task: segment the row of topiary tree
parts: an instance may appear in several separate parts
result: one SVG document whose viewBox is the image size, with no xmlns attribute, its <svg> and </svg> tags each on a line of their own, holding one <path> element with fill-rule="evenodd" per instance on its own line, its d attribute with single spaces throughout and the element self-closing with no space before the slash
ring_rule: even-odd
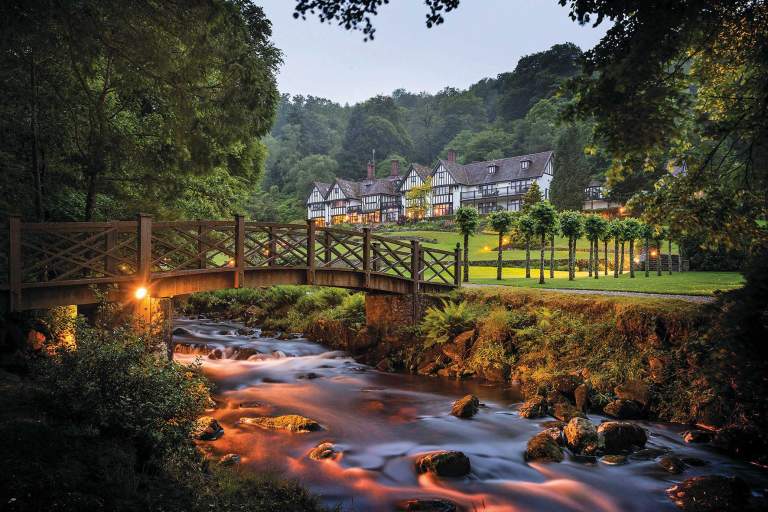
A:
<svg viewBox="0 0 768 512">
<path fill-rule="evenodd" d="M 589 243 L 588 276 L 598 280 L 601 268 L 600 241 L 603 245 L 602 270 L 607 277 L 609 270 L 609 245 L 613 241 L 613 277 L 618 278 L 624 271 L 625 243 L 629 248 L 628 265 L 630 277 L 635 278 L 635 241 L 644 241 L 644 273 L 647 278 L 650 274 L 650 247 L 653 240 L 657 256 L 656 274 L 662 275 L 662 242 L 667 239 L 668 245 L 667 261 L 669 274 L 672 274 L 672 242 L 666 227 L 646 224 L 634 218 L 626 218 L 609 220 L 600 215 L 571 211 L 558 212 L 549 201 L 539 201 L 531 204 L 525 204 L 522 212 L 497 211 L 488 216 L 488 227 L 498 235 L 497 279 L 502 280 L 504 237 L 510 235 L 524 244 L 526 256 L 525 261 L 526 278 L 531 278 L 531 247 L 534 242 L 539 242 L 539 284 L 545 283 L 545 255 L 548 246 L 550 251 L 549 262 L 549 277 L 554 279 L 555 263 L 555 237 L 561 235 L 568 241 L 568 270 L 569 280 L 575 280 L 577 242 L 584 237 Z M 464 237 L 464 262 L 468 262 L 468 251 L 469 237 L 476 233 L 480 225 L 480 216 L 477 210 L 471 207 L 463 207 L 456 211 L 455 220 L 459 231 Z M 468 281 L 470 265 L 464 264 L 463 281 Z M 678 269 L 682 272 L 682 260 L 678 259 Z"/>
</svg>

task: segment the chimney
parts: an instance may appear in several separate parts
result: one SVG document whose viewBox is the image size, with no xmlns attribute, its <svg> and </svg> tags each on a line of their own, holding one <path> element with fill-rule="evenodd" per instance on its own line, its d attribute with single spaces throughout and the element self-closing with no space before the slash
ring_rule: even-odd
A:
<svg viewBox="0 0 768 512">
<path fill-rule="evenodd" d="M 394 177 L 399 176 L 399 160 L 395 159 L 391 159 L 391 176 Z"/>
<path fill-rule="evenodd" d="M 367 165 L 367 179 L 370 180 L 374 180 L 375 178 L 375 169 L 373 163 L 369 161 Z"/>
<path fill-rule="evenodd" d="M 448 162 L 455 163 L 456 161 L 456 151 L 453 149 L 448 149 L 447 156 L 447 158 Z"/>
</svg>

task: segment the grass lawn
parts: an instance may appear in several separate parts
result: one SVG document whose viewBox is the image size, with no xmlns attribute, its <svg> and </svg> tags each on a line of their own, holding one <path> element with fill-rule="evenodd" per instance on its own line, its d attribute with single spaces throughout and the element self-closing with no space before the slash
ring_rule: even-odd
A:
<svg viewBox="0 0 768 512">
<path fill-rule="evenodd" d="M 599 279 L 589 278 L 586 272 L 578 272 L 575 281 L 568 281 L 567 272 L 555 272 L 555 279 L 549 279 L 548 269 L 544 269 L 546 282 L 543 286 L 538 284 L 538 267 L 532 268 L 531 279 L 524 279 L 525 272 L 523 268 L 503 268 L 503 281 L 496 281 L 496 267 L 470 267 L 470 283 L 489 284 L 530 288 L 553 288 L 622 291 L 674 294 L 701 295 L 712 295 L 715 290 L 729 290 L 743 286 L 743 276 L 736 272 L 689 272 L 658 275 L 652 273 L 647 279 L 642 271 L 637 273 L 633 280 L 626 272 L 617 279 L 610 275 L 606 277 L 601 274 Z"/>
</svg>

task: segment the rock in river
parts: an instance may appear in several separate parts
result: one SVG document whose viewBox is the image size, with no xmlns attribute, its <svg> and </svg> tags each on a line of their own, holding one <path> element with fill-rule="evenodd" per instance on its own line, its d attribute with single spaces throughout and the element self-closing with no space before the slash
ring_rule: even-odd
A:
<svg viewBox="0 0 768 512">
<path fill-rule="evenodd" d="M 316 460 L 329 459 L 334 457 L 337 453 L 332 443 L 327 441 L 319 444 L 310 451 L 308 455 L 310 459 Z"/>
<path fill-rule="evenodd" d="M 430 472 L 443 477 L 459 477 L 467 475 L 470 471 L 471 467 L 469 458 L 463 453 L 459 451 L 437 451 L 424 454 L 417 458 L 415 464 L 417 473 L 423 473 Z"/>
<path fill-rule="evenodd" d="M 565 427 L 563 432 L 565 436 L 568 447 L 576 454 L 594 454 L 598 448 L 598 435 L 595 427 L 590 420 L 580 417 L 576 417 L 571 419 Z"/>
<path fill-rule="evenodd" d="M 460 418 L 470 418 L 476 414 L 477 414 L 480 403 L 476 396 L 470 394 L 463 397 L 455 402 L 452 407 L 451 414 Z"/>
<path fill-rule="evenodd" d="M 564 456 L 561 448 L 558 443 L 548 430 L 540 433 L 531 438 L 527 444 L 526 451 L 524 456 L 526 461 L 553 462 L 561 462 Z"/>
<path fill-rule="evenodd" d="M 604 408 L 604 413 L 609 416 L 619 419 L 640 419 L 644 416 L 643 405 L 634 400 L 617 399 L 608 403 Z"/>
<path fill-rule="evenodd" d="M 402 501 L 397 504 L 397 510 L 407 512 L 455 512 L 458 510 L 456 506 L 453 502 L 443 499 L 435 498 L 433 499 L 411 499 Z"/>
<path fill-rule="evenodd" d="M 535 396 L 522 404 L 518 410 L 520 417 L 531 419 L 542 417 L 546 415 L 548 411 L 547 403 L 545 398 L 541 396 Z"/>
<path fill-rule="evenodd" d="M 256 417 L 244 417 L 239 420 L 241 424 L 255 425 L 265 429 L 280 430 L 284 430 L 294 432 L 306 432 L 317 431 L 322 429 L 321 425 L 317 422 L 311 419 L 298 415 L 281 415 L 283 416 L 271 417 L 264 416 Z"/>
<path fill-rule="evenodd" d="M 643 448 L 647 441 L 647 434 L 643 428 L 632 423 L 617 421 L 608 421 L 600 424 L 597 430 L 600 441 L 600 445 L 604 448 L 605 452 L 615 454 Z"/>
<path fill-rule="evenodd" d="M 197 419 L 194 427 L 191 433 L 194 439 L 206 441 L 209 441 L 217 439 L 223 435 L 224 430 L 215 419 L 209 416 L 203 416 Z"/>
<path fill-rule="evenodd" d="M 674 474 L 679 474 L 683 472 L 686 468 L 686 464 L 682 460 L 675 456 L 668 455 L 663 457 L 659 461 L 659 466 L 669 473 Z"/>
<path fill-rule="evenodd" d="M 552 415 L 557 419 L 562 421 L 567 422 L 576 417 L 586 418 L 585 414 L 569 402 L 560 402 L 555 404 L 552 410 Z"/>
<path fill-rule="evenodd" d="M 233 453 L 229 453 L 222 456 L 218 461 L 220 465 L 225 466 L 230 466 L 234 465 L 239 464 L 241 460 L 241 455 Z"/>
<path fill-rule="evenodd" d="M 750 492 L 748 485 L 742 479 L 735 477 L 728 477 L 717 475 L 708 475 L 690 478 L 679 484 L 674 486 L 667 490 L 667 494 L 675 503 L 678 507 L 687 512 L 734 512 L 743 510 L 749 502 Z"/>
</svg>

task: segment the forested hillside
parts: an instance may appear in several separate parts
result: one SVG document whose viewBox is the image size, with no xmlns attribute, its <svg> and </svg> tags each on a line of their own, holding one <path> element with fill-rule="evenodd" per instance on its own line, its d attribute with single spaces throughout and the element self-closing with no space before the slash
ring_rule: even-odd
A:
<svg viewBox="0 0 768 512">
<path fill-rule="evenodd" d="M 329 181 L 335 176 L 358 179 L 364 177 L 366 164 L 375 154 L 378 176 L 388 175 L 391 158 L 401 159 L 401 170 L 412 162 L 431 164 L 437 157 L 445 157 L 448 147 L 456 149 L 461 163 L 554 149 L 557 155 L 553 201 L 561 208 L 580 208 L 583 189 L 592 176 L 602 175 L 610 164 L 592 137 L 592 127 L 589 122 L 561 122 L 563 112 L 572 99 L 559 88 L 563 81 L 579 73 L 582 52 L 575 44 L 565 43 L 522 58 L 513 71 L 480 80 L 465 90 L 447 87 L 436 94 L 411 92 L 399 89 L 388 96 L 377 96 L 355 106 L 341 105 L 322 98 L 282 95 L 276 121 L 266 143 L 269 152 L 263 184 L 249 205 L 250 214 L 260 220 L 293 220 L 304 217 L 303 204 L 313 180 Z"/>
</svg>

